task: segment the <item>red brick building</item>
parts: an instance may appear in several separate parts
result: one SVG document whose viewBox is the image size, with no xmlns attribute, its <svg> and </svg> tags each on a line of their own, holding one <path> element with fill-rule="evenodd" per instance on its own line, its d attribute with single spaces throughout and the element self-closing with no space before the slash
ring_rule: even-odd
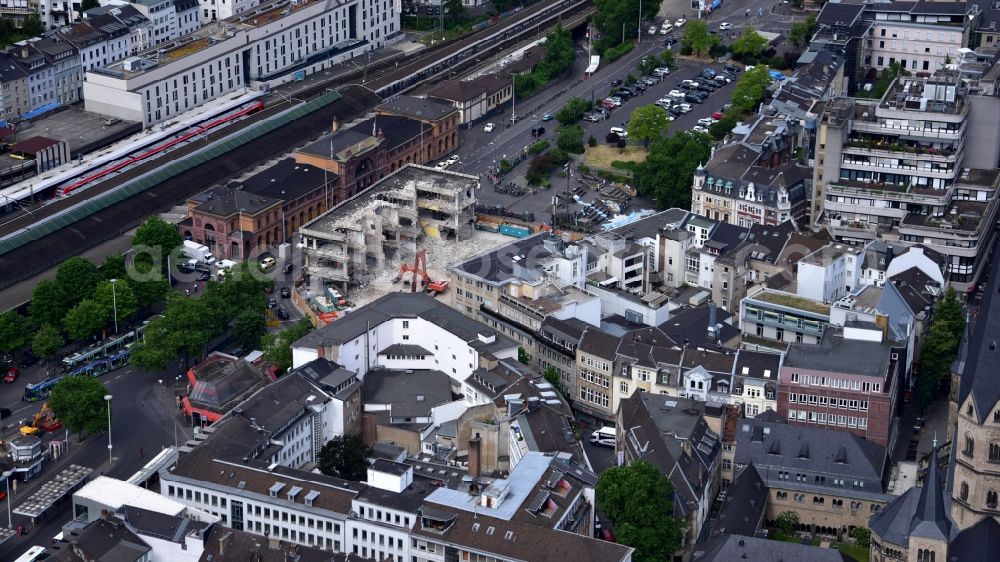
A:
<svg viewBox="0 0 1000 562">
<path fill-rule="evenodd" d="M 905 364 L 905 344 L 890 341 L 884 335 L 882 328 L 870 323 L 851 322 L 842 329 L 828 329 L 819 344 L 790 344 L 780 372 L 778 391 L 778 413 L 791 424 L 816 426 L 846 431 L 887 447 L 894 441 L 898 428 L 896 422 Z"/>
</svg>

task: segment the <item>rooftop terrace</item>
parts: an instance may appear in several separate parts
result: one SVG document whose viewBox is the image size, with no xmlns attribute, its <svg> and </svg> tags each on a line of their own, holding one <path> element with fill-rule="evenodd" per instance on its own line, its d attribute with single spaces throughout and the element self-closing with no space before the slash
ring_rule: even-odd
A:
<svg viewBox="0 0 1000 562">
<path fill-rule="evenodd" d="M 817 314 L 829 316 L 830 311 L 830 306 L 818 301 L 799 296 L 794 294 L 776 291 L 765 290 L 747 298 L 762 302 L 769 303 L 793 309 L 798 309 Z"/>
</svg>

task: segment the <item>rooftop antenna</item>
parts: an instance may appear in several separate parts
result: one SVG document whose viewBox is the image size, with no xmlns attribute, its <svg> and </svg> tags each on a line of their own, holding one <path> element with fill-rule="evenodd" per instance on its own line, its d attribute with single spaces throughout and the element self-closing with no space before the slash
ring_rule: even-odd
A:
<svg viewBox="0 0 1000 562">
<path fill-rule="evenodd" d="M 932 445 L 935 450 L 937 447 L 937 433 L 935 430 L 935 432 L 932 444 Z"/>
</svg>

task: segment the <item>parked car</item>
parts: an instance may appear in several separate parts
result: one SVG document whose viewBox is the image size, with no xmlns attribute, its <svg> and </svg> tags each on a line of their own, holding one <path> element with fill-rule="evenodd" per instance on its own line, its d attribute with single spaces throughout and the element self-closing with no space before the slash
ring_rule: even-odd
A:
<svg viewBox="0 0 1000 562">
<path fill-rule="evenodd" d="M 668 112 L 671 116 L 678 117 L 686 113 L 682 110 L 681 110 L 679 106 L 674 106 L 670 108 L 669 107 Z"/>
<path fill-rule="evenodd" d="M 739 67 L 736 65 L 731 63 L 727 63 L 724 67 L 724 70 L 735 73 L 739 71 Z"/>
<path fill-rule="evenodd" d="M 599 122 L 602 118 L 592 113 L 589 114 L 586 114 L 582 119 L 584 120 L 582 121 L 593 122 Z"/>
<path fill-rule="evenodd" d="M 779 71 L 775 70 L 771 70 L 770 72 L 769 70 L 769 76 L 773 79 L 779 81 L 783 81 L 787 78 L 784 74 Z"/>
<path fill-rule="evenodd" d="M 669 69 L 665 67 L 661 67 L 653 70 L 653 74 L 656 76 L 660 77 L 667 76 L 669 73 Z"/>
<path fill-rule="evenodd" d="M 679 87 L 686 89 L 696 89 L 699 84 L 698 82 L 690 79 L 685 79 L 680 82 Z"/>
<path fill-rule="evenodd" d="M 733 25 L 732 24 L 727 22 L 724 22 L 719 25 L 719 30 L 721 31 L 725 31 L 733 29 Z"/>
<path fill-rule="evenodd" d="M 494 130 L 495 126 L 495 124 L 491 122 L 490 122 L 486 124 L 484 128 L 484 132 L 489 133 L 490 133 Z"/>
<path fill-rule="evenodd" d="M 628 138 L 628 133 L 624 128 L 620 127 L 613 127 L 610 129 L 610 133 L 615 134 L 622 138 Z"/>
<path fill-rule="evenodd" d="M 724 116 L 723 112 L 719 111 L 717 111 L 712 113 L 711 118 L 717 121 L 722 119 Z"/>
<path fill-rule="evenodd" d="M 286 263 L 283 268 L 283 273 L 286 274 L 291 274 L 293 271 L 293 264 L 291 263 Z"/>
<path fill-rule="evenodd" d="M 440 161 L 435 165 L 435 169 L 439 171 L 443 171 L 443 170 L 447 169 L 448 165 L 449 165 L 447 161 Z"/>
<path fill-rule="evenodd" d="M 706 78 L 709 79 L 714 79 L 718 72 L 711 68 L 706 68 L 702 70 L 701 75 Z"/>
<path fill-rule="evenodd" d="M 684 99 L 686 94 L 683 91 L 674 89 L 676 90 L 671 90 L 668 94 L 669 97 L 673 99 L 682 100 Z"/>
<path fill-rule="evenodd" d="M 703 98 L 692 93 L 687 95 L 683 98 L 686 102 L 699 104 L 703 103 Z"/>
<path fill-rule="evenodd" d="M 721 74 L 716 76 L 714 80 L 716 84 L 721 86 L 729 83 L 733 80 L 729 75 Z"/>
<path fill-rule="evenodd" d="M 548 113 L 544 113 L 541 119 L 543 121 L 550 121 L 553 119 L 553 115 L 552 115 Z"/>
<path fill-rule="evenodd" d="M 664 46 L 668 47 L 672 47 L 676 42 L 676 38 L 672 37 L 668 37 L 664 42 Z"/>
<path fill-rule="evenodd" d="M 707 134 L 709 133 L 708 129 L 703 126 L 699 125 L 697 125 L 692 128 L 692 131 L 698 133 Z"/>
<path fill-rule="evenodd" d="M 20 368 L 27 368 L 37 363 L 38 359 L 36 356 L 29 352 L 25 352 L 19 364 Z"/>
<path fill-rule="evenodd" d="M 460 161 L 460 157 L 457 155 L 451 155 L 447 160 L 449 166 L 453 165 Z"/>
<path fill-rule="evenodd" d="M 715 92 L 719 87 L 710 82 L 706 82 L 704 83 L 700 83 L 696 90 L 703 92 L 710 92 L 708 93 Z"/>
<path fill-rule="evenodd" d="M 277 306 L 277 301 L 273 297 L 268 299 L 268 308 L 273 308 Z"/>
<path fill-rule="evenodd" d="M 683 27 L 686 23 L 686 18 L 681 17 L 683 18 L 679 18 L 673 23 L 674 27 Z"/>
<path fill-rule="evenodd" d="M 682 112 L 686 113 L 692 110 L 692 106 L 690 104 L 686 103 L 681 103 L 677 106 Z"/>
<path fill-rule="evenodd" d="M 276 313 L 278 318 L 281 320 L 286 320 L 290 317 L 289 316 L 288 312 L 283 308 L 278 308 Z"/>
<path fill-rule="evenodd" d="M 669 34 L 672 30 L 673 32 L 673 25 L 669 22 L 664 22 L 661 28 L 660 29 L 660 34 L 664 35 Z"/>
<path fill-rule="evenodd" d="M 8 371 L 4 377 L 4 383 L 11 383 L 16 382 L 19 374 L 19 370 L 15 367 L 10 367 Z"/>
<path fill-rule="evenodd" d="M 648 29 L 648 35 L 654 35 L 657 33 L 658 29 L 655 25 L 654 26 L 650 26 Z"/>
<path fill-rule="evenodd" d="M 624 82 L 620 79 L 616 79 L 611 82 L 611 87 L 617 87 L 622 85 L 623 83 Z"/>
<path fill-rule="evenodd" d="M 698 125 L 705 126 L 703 127 L 708 127 L 717 122 L 717 120 L 711 117 L 704 117 L 706 118 L 702 118 L 697 121 Z"/>
<path fill-rule="evenodd" d="M 291 294 L 290 288 L 286 287 L 282 287 L 280 290 L 280 296 L 283 298 L 290 298 Z"/>
</svg>

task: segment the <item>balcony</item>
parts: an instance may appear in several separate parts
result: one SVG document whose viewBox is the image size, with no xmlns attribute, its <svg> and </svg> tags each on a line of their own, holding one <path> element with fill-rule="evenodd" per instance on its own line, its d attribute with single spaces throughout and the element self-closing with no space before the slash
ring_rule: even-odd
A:
<svg viewBox="0 0 1000 562">
<path fill-rule="evenodd" d="M 521 313 L 524 314 L 533 319 L 540 322 L 545 318 L 544 312 L 507 295 L 501 294 L 498 299 L 500 304 L 509 306 Z"/>
<path fill-rule="evenodd" d="M 958 140 L 963 137 L 965 130 L 965 124 L 955 130 L 937 129 L 928 129 L 896 125 L 889 125 L 877 119 L 860 119 L 856 117 L 852 122 L 852 130 L 854 131 L 874 134 L 933 139 L 945 141 L 950 140 Z"/>
<path fill-rule="evenodd" d="M 951 169 L 938 169 L 902 164 L 883 164 L 867 160 L 856 160 L 847 158 L 845 153 L 845 157 L 841 163 L 842 168 L 884 173 L 900 174 L 901 173 L 923 177 L 943 179 L 956 179 L 960 170 L 954 167 Z"/>
<path fill-rule="evenodd" d="M 902 155 L 917 155 L 921 161 L 932 161 L 953 163 L 960 159 L 964 146 L 964 141 L 959 141 L 957 148 L 941 148 L 927 147 L 913 144 L 897 142 L 888 142 L 871 139 L 851 139 L 844 144 L 844 152 L 887 157 L 898 157 Z"/>
<path fill-rule="evenodd" d="M 348 257 L 342 246 L 338 248 L 331 246 L 321 246 L 316 248 L 308 247 L 303 250 L 306 253 L 329 259 L 340 261 L 347 261 Z"/>
<path fill-rule="evenodd" d="M 826 186 L 826 196 L 836 195 L 841 196 L 869 198 L 876 200 L 882 199 L 934 206 L 943 206 L 950 200 L 950 189 L 942 189 L 938 190 L 910 187 L 904 185 L 880 182 L 867 182 L 841 179 Z M 871 205 L 872 209 L 877 208 Z"/>
</svg>

